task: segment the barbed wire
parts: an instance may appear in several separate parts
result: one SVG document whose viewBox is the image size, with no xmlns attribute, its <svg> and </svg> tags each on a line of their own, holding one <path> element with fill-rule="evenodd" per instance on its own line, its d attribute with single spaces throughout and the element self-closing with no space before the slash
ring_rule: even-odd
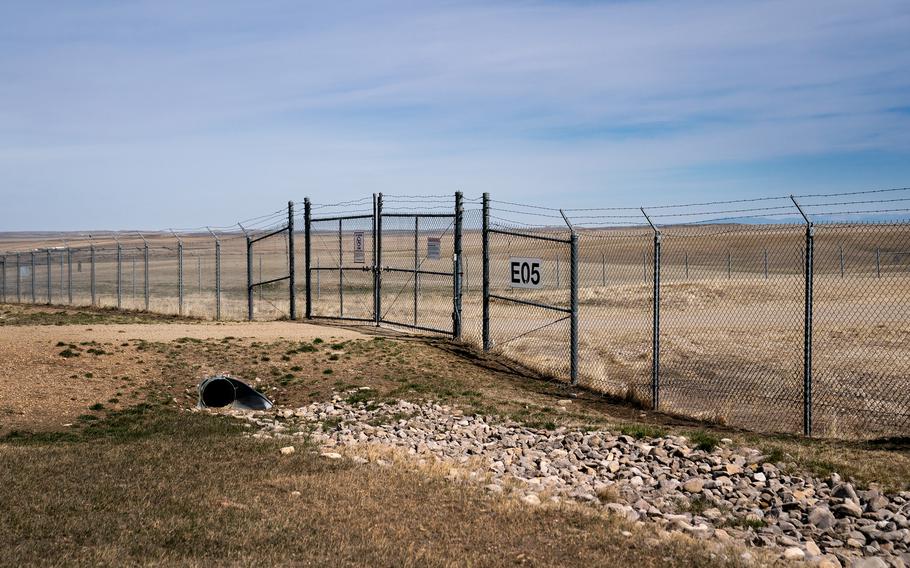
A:
<svg viewBox="0 0 910 568">
<path fill-rule="evenodd" d="M 733 204 L 759 203 L 791 200 L 790 196 L 764 196 L 760 197 L 645 206 L 645 210 L 655 220 L 698 218 L 678 223 L 661 223 L 661 226 L 711 224 L 747 221 L 757 225 L 760 220 L 785 223 L 774 218 L 798 214 L 795 206 L 788 203 L 778 205 L 685 211 L 691 208 L 710 208 Z M 837 216 L 892 215 L 910 213 L 910 208 L 876 207 L 840 210 L 854 205 L 897 204 L 910 202 L 910 195 L 876 199 L 837 199 L 849 196 L 864 196 L 910 192 L 910 186 L 856 191 L 800 194 L 793 197 L 811 202 L 799 204 L 818 222 L 838 222 Z M 282 208 L 264 214 L 250 217 L 233 224 L 146 230 L 139 232 L 147 238 L 158 239 L 191 234 L 214 234 L 220 239 L 230 240 L 244 237 L 240 224 L 248 233 L 263 233 L 286 226 L 287 208 Z M 559 208 L 503 200 L 489 199 L 490 204 L 507 207 L 492 207 L 491 219 L 501 223 L 537 228 L 541 223 L 529 222 L 533 219 L 563 220 Z M 639 207 L 620 206 L 614 207 L 562 208 L 576 226 L 597 227 L 602 219 L 609 226 L 636 226 L 641 225 Z M 54 249 L 58 247 L 38 247 L 20 248 L 15 245 L 34 245 L 43 240 L 64 239 L 69 246 L 82 246 L 107 239 L 133 240 L 139 236 L 133 231 L 107 230 L 68 232 L 54 235 L 14 238 L 7 241 L 21 252 Z M 437 211 L 446 210 L 454 205 L 454 194 L 383 194 L 387 211 L 396 212 L 428 210 Z M 370 196 L 331 203 L 311 203 L 312 210 L 323 216 L 339 216 L 347 214 L 370 214 L 374 209 L 362 206 L 371 203 L 374 198 Z M 468 204 L 479 204 L 483 197 L 463 197 Z M 294 219 L 304 219 L 303 211 L 295 210 Z M 506 218 L 500 214 L 510 214 L 518 218 Z M 816 203 L 810 200 L 829 200 Z M 836 219 L 817 219 L 828 216 Z M 5 254 L 17 252 L 8 249 Z M 561 222 L 552 224 L 559 227 Z"/>
<path fill-rule="evenodd" d="M 802 198 L 834 197 L 869 194 L 886 193 L 902 191 L 910 191 L 910 187 L 903 187 L 899 188 L 892 188 L 869 190 L 863 190 L 857 191 L 822 194 L 811 194 L 795 195 L 795 197 Z"/>
</svg>

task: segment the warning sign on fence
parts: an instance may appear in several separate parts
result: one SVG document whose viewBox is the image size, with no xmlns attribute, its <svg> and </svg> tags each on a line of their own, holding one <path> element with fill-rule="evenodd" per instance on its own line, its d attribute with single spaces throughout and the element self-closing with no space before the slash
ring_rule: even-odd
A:
<svg viewBox="0 0 910 568">
<path fill-rule="evenodd" d="M 364 231 L 356 231 L 353 233 L 354 239 L 354 263 L 365 263 L 364 244 Z"/>
<path fill-rule="evenodd" d="M 441 237 L 427 237 L 427 259 L 434 260 L 440 259 L 441 253 Z"/>
<path fill-rule="evenodd" d="M 534 258 L 528 258 L 510 257 L 510 283 L 513 288 L 539 288 L 543 285 L 543 281 L 541 269 L 542 265 L 542 259 Z"/>
</svg>

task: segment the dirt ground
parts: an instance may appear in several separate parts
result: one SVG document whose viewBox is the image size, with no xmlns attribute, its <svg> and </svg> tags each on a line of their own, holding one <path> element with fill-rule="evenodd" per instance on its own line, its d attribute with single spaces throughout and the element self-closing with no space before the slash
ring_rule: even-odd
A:
<svg viewBox="0 0 910 568">
<path fill-rule="evenodd" d="M 0 434 L 15 430 L 48 430 L 72 423 L 93 405 L 100 404 L 115 407 L 140 400 L 151 385 L 158 387 L 164 381 L 173 382 L 173 378 L 162 375 L 158 353 L 141 350 L 142 345 L 176 342 L 180 345 L 190 340 L 220 341 L 229 338 L 244 341 L 254 337 L 256 341 L 311 341 L 319 336 L 332 342 L 367 338 L 363 334 L 353 330 L 284 322 L 220 324 L 189 320 L 178 323 L 148 323 L 124 324 L 116 323 L 96 323 L 89 327 L 78 325 L 7 325 L 0 328 L 0 428 Z M 36 307 L 26 309 L 40 314 L 59 315 L 59 310 Z M 78 318 L 81 311 L 71 311 L 71 316 Z M 187 377 L 191 382 L 201 377 Z"/>
</svg>

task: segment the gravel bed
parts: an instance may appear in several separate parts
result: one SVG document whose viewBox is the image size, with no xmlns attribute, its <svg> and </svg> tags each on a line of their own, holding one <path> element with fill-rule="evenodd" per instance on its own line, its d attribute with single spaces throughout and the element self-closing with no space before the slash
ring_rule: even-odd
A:
<svg viewBox="0 0 910 568">
<path fill-rule="evenodd" d="M 326 457 L 340 459 L 339 448 L 373 445 L 401 449 L 419 458 L 452 464 L 451 479 L 464 479 L 463 471 L 470 470 L 468 478 L 484 484 L 486 491 L 511 494 L 531 505 L 569 499 L 600 507 L 634 522 L 654 523 L 668 531 L 680 531 L 697 538 L 741 542 L 778 551 L 784 559 L 805 560 L 817 566 L 910 566 L 910 492 L 887 494 L 873 487 L 861 491 L 835 474 L 825 478 L 793 475 L 770 462 L 756 448 L 734 447 L 728 439 L 712 451 L 698 450 L 683 436 L 638 439 L 606 431 L 550 430 L 530 428 L 494 417 L 462 414 L 457 408 L 437 404 L 346 402 L 350 393 L 294 410 L 286 409 L 270 414 L 240 414 L 254 425 L 253 438 L 308 436 L 323 448 Z"/>
</svg>

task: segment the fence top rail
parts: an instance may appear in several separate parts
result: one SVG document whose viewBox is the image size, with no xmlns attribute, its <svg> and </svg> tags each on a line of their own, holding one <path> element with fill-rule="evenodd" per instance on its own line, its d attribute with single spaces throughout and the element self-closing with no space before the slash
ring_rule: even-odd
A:
<svg viewBox="0 0 910 568">
<path fill-rule="evenodd" d="M 369 219 L 373 218 L 373 214 L 362 214 L 360 215 L 345 215 L 325 217 L 311 217 L 310 220 L 311 223 L 319 222 L 336 221 L 352 220 L 365 219 Z"/>
<path fill-rule="evenodd" d="M 411 218 L 415 217 L 430 218 L 452 218 L 456 217 L 455 213 L 432 213 L 428 212 L 420 213 L 422 212 L 404 213 L 388 213 L 384 212 L 380 215 L 383 217 L 398 217 Z"/>
</svg>

